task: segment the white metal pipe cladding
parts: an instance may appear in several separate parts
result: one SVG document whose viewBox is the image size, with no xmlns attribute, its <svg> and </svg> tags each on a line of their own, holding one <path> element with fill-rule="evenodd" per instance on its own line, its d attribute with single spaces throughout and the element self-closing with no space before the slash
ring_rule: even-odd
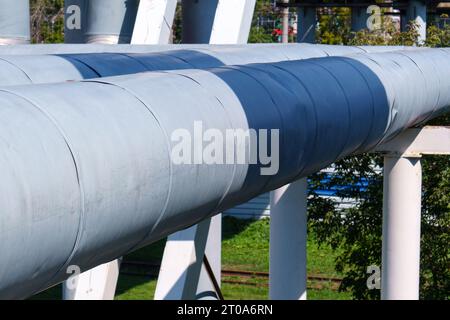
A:
<svg viewBox="0 0 450 320">
<path fill-rule="evenodd" d="M 5 45 L 29 43 L 30 41 L 30 9 L 29 0 L 0 0 L 0 45 Z"/>
<path fill-rule="evenodd" d="M 148 73 L 64 83 L 5 87 L 0 89 L 0 168 L 2 175 L 0 182 L 0 298 L 23 298 L 66 279 L 68 266 L 77 265 L 83 271 L 112 260 L 231 207 L 303 177 L 347 155 L 370 150 L 379 143 L 394 136 L 401 131 L 447 110 L 450 102 L 450 54 L 445 50 L 425 49 L 392 53 L 361 54 L 350 57 L 330 57 L 239 66 L 224 66 L 201 70 L 180 70 Z M 234 133 L 254 129 L 252 138 L 234 139 Z M 247 156 L 236 158 L 244 149 Z M 254 162 L 255 150 L 260 153 Z"/>
<path fill-rule="evenodd" d="M 128 74 L 148 71 L 219 67 L 225 65 L 232 65 L 254 63 L 261 63 L 304 59 L 316 57 L 336 56 L 375 51 L 389 51 L 398 49 L 398 47 L 370 47 L 316 46 L 300 44 L 294 44 L 283 46 L 274 45 L 266 46 L 206 46 L 188 47 L 182 50 L 172 50 L 161 52 L 145 53 L 145 51 L 158 50 L 159 46 L 117 46 L 116 53 L 92 53 L 39 55 L 0 55 L 0 86 L 17 85 L 22 84 L 58 82 Z M 106 46 L 98 46 L 99 50 Z M 133 52 L 141 50 L 144 52 Z"/>
<path fill-rule="evenodd" d="M 0 54 L 5 55 L 27 55 L 50 54 L 64 54 L 87 53 L 145 53 L 177 50 L 200 49 L 225 50 L 244 48 L 251 49 L 272 47 L 276 47 L 283 52 L 283 47 L 287 47 L 291 51 L 308 49 L 308 50 L 321 50 L 327 54 L 340 52 L 341 54 L 358 53 L 387 52 L 386 51 L 417 49 L 416 47 L 404 46 L 352 46 L 330 45 L 314 45 L 305 43 L 297 44 L 291 44 L 288 46 L 281 44 L 249 44 L 227 45 L 191 44 L 150 45 L 114 44 L 116 45 L 94 43 L 96 44 L 44 44 L 20 45 L 0 46 Z"/>
</svg>

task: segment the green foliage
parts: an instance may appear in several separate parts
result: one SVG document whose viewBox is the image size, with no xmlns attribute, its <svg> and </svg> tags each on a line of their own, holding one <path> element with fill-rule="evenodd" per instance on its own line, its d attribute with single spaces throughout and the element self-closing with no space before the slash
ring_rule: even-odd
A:
<svg viewBox="0 0 450 320">
<path fill-rule="evenodd" d="M 31 19 L 32 43 L 59 43 L 64 42 L 64 0 L 30 0 L 31 14 Z"/>
<path fill-rule="evenodd" d="M 420 45 L 418 39 L 419 37 L 417 24 L 413 21 L 407 24 L 406 31 L 402 32 L 397 31 L 390 19 L 385 21 L 382 25 L 381 29 L 372 31 L 366 29 L 353 33 L 353 37 L 349 40 L 348 45 L 395 45 L 416 46 Z"/>
<path fill-rule="evenodd" d="M 435 47 L 449 47 L 450 45 L 450 25 L 446 25 L 441 29 L 434 25 L 430 26 L 428 26 L 427 31 L 427 39 L 425 43 L 426 46 Z"/>
<path fill-rule="evenodd" d="M 328 14 L 319 15 L 319 27 L 316 33 L 318 43 L 327 44 L 347 44 L 350 34 L 349 20 L 350 20 L 350 8 L 336 8 Z"/>
<path fill-rule="evenodd" d="M 252 27 L 249 35 L 249 39 L 248 42 L 251 43 L 270 43 L 274 42 L 274 40 L 272 34 L 267 32 L 267 30 L 263 28 L 256 27 Z"/>
</svg>

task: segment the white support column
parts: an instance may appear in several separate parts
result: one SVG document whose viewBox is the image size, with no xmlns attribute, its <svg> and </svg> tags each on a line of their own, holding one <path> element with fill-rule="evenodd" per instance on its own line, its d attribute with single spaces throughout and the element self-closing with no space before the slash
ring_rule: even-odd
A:
<svg viewBox="0 0 450 320">
<path fill-rule="evenodd" d="M 271 192 L 270 237 L 270 265 L 269 294 L 271 299 L 296 300 L 306 300 L 306 284 L 307 280 L 306 265 L 307 214 L 307 179 L 305 178 L 285 186 Z"/>
<path fill-rule="evenodd" d="M 114 300 L 117 282 L 119 275 L 120 264 L 121 260 L 118 259 L 108 263 L 103 264 L 80 274 L 68 280 L 63 283 L 63 300 Z"/>
<path fill-rule="evenodd" d="M 317 20 L 316 8 L 310 7 L 300 7 L 297 12 L 298 12 L 298 22 L 297 33 L 297 42 L 315 43 Z"/>
<path fill-rule="evenodd" d="M 382 271 L 381 276 L 381 298 L 385 300 L 417 300 L 419 296 L 420 258 L 420 240 L 422 177 L 420 156 L 430 154 L 450 155 L 450 127 L 426 127 L 422 129 L 409 129 L 394 139 L 377 147 L 376 151 L 385 153 L 384 164 L 383 211 Z"/>
<path fill-rule="evenodd" d="M 289 41 L 289 7 L 286 7 L 282 9 L 282 43 L 288 43 Z M 282 2 L 286 4 L 290 3 L 289 2 L 289 0 L 283 0 Z"/>
<path fill-rule="evenodd" d="M 198 224 L 184 230 L 175 233 L 168 238 L 164 252 L 155 293 L 155 300 L 192 300 L 196 298 L 197 289 L 202 266 L 211 219 L 206 219 Z"/>
<path fill-rule="evenodd" d="M 168 44 L 171 37 L 173 22 L 177 4 L 177 0 L 140 0 L 135 24 L 131 41 L 131 44 Z"/>
<path fill-rule="evenodd" d="M 416 157 L 407 157 L 391 155 L 387 155 L 384 159 L 383 217 L 382 281 L 381 287 L 383 300 L 417 300 L 419 296 L 420 248 L 421 200 L 422 176 L 420 158 Z"/>
<path fill-rule="evenodd" d="M 256 0 L 219 0 L 217 8 L 212 31 L 210 41 L 211 44 L 247 44 L 256 2 Z"/>
</svg>

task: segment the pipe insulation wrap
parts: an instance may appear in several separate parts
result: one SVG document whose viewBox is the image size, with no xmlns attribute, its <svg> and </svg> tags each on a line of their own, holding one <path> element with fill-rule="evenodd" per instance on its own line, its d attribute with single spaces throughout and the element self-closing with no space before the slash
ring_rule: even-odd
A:
<svg viewBox="0 0 450 320">
<path fill-rule="evenodd" d="M 276 62 L 290 60 L 298 60 L 310 58 L 343 55 L 366 52 L 364 50 L 356 47 L 297 45 L 266 46 L 257 47 L 251 46 L 237 46 L 203 48 L 184 50 L 173 50 L 165 52 L 143 53 L 92 53 L 49 55 L 0 55 L 0 86 L 16 85 L 30 83 L 40 83 L 59 82 L 71 80 L 78 80 L 143 72 L 148 71 L 217 67 L 225 65 L 238 65 L 242 64 Z M 384 51 L 392 51 L 393 47 L 383 47 Z"/>
<path fill-rule="evenodd" d="M 0 251 L 2 255 L 0 273 L 0 298 L 24 298 L 66 279 L 68 265 L 78 265 L 83 271 L 116 258 L 263 193 L 305 176 L 347 155 L 367 151 L 380 142 L 394 136 L 403 130 L 448 109 L 450 102 L 450 56 L 447 50 L 429 49 L 394 53 L 361 54 L 350 57 L 331 57 L 240 66 L 222 66 L 205 70 L 176 70 L 88 80 L 78 83 L 49 84 L 9 87 L 0 90 L 0 167 L 3 173 L 0 183 Z M 262 164 L 174 164 L 170 151 L 178 144 L 171 138 L 175 130 L 182 128 L 195 137 L 195 121 L 201 121 L 204 130 L 213 129 L 223 132 L 228 129 L 280 129 L 279 170 L 276 175 L 261 175 Z M 258 141 L 250 140 L 241 143 L 255 151 Z"/>
<path fill-rule="evenodd" d="M 308 48 L 308 50 L 319 50 L 323 52 L 329 52 L 344 51 L 341 53 L 366 53 L 400 50 L 416 49 L 415 47 L 401 46 L 358 46 L 352 47 L 348 46 L 315 44 L 315 45 L 304 43 L 276 44 L 268 43 L 256 44 L 232 45 L 187 44 L 149 45 L 141 45 L 119 44 L 112 45 L 108 44 L 44 44 L 20 45 L 0 46 L 0 54 L 16 54 L 25 55 L 48 54 L 63 54 L 86 53 L 141 53 L 158 52 L 176 50 L 203 49 L 222 50 L 226 49 L 253 48 L 275 47 L 282 51 L 287 50 L 295 51 L 299 48 Z"/>
<path fill-rule="evenodd" d="M 28 43 L 30 42 L 30 7 L 29 0 L 0 0 L 0 45 L 8 45 Z"/>
</svg>

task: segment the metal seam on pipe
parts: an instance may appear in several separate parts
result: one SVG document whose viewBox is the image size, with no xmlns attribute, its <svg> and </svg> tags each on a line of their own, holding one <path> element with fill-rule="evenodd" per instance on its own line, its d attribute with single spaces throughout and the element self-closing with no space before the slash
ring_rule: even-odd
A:
<svg viewBox="0 0 450 320">
<path fill-rule="evenodd" d="M 325 67 L 317 63 L 316 64 L 314 60 L 309 60 L 308 63 L 314 64 L 319 67 L 326 71 L 335 81 L 338 85 L 341 90 L 343 95 L 344 95 L 347 105 L 348 119 L 348 123 L 350 127 L 351 124 L 351 120 L 352 120 L 350 104 L 349 99 L 343 87 L 339 81 L 332 72 L 331 72 Z M 347 137 L 343 147 L 341 147 L 342 151 L 341 154 L 335 158 L 339 159 L 345 151 L 345 146 L 347 146 L 351 137 L 350 128 L 349 128 L 347 133 Z"/>
<path fill-rule="evenodd" d="M 356 72 L 360 74 L 360 75 L 367 87 L 371 95 L 372 115 L 372 120 L 370 123 L 368 134 L 359 147 L 364 146 L 362 145 L 367 145 L 368 140 L 370 140 L 371 136 L 371 132 L 373 131 L 374 123 L 373 119 L 374 119 L 376 115 L 375 112 L 375 107 L 374 94 L 367 80 L 359 69 L 358 69 L 352 64 L 347 61 L 342 61 L 347 64 L 353 68 Z"/>
<path fill-rule="evenodd" d="M 166 139 L 167 152 L 170 153 L 171 148 L 170 147 L 170 141 L 168 133 L 162 125 L 159 118 L 154 110 L 147 104 L 144 101 L 139 95 L 125 87 L 112 83 L 104 81 L 97 79 L 89 82 L 94 82 L 117 87 L 126 92 L 135 98 L 145 107 L 155 120 Z M 153 227 L 148 232 L 144 237 L 142 241 L 139 241 L 137 245 L 134 246 L 129 250 L 133 250 L 139 247 L 139 244 L 147 238 L 153 231 L 158 225 L 160 221 L 163 217 L 169 203 L 170 198 L 172 193 L 172 181 L 173 165 L 171 161 L 169 163 L 169 182 L 167 194 L 166 199 L 159 215 Z"/>
<path fill-rule="evenodd" d="M 270 90 L 267 88 L 263 81 L 260 81 L 257 77 L 248 72 L 243 71 L 248 67 L 244 66 L 237 67 L 231 66 L 225 66 L 219 68 L 228 69 L 232 69 L 236 71 L 244 74 L 248 77 L 252 79 L 266 92 L 270 99 L 274 108 L 276 111 L 279 117 L 279 122 L 282 128 L 286 125 L 286 121 L 283 118 L 284 113 L 281 111 L 279 106 Z M 261 189 L 263 189 L 267 187 L 269 183 L 269 179 L 267 179 L 267 180 L 262 186 L 261 184 Z M 280 146 L 283 145 L 287 145 L 285 138 L 284 136 L 282 141 L 280 141 Z M 268 76 L 267 73 L 266 76 Z"/>
<path fill-rule="evenodd" d="M 232 185 L 232 182 L 235 177 L 236 171 L 236 165 L 233 166 L 233 171 L 231 177 L 230 182 L 226 189 L 223 196 L 222 197 L 219 201 L 217 207 L 213 210 L 215 211 L 218 209 L 227 195 Z M 194 77 L 173 71 L 169 73 L 177 74 L 181 76 L 183 76 L 195 82 L 207 92 L 207 89 L 203 86 L 201 82 L 200 82 L 196 79 Z M 229 113 L 226 108 L 225 105 L 218 96 L 214 94 L 214 96 L 219 103 L 222 107 L 227 115 L 229 119 L 228 124 L 229 122 L 230 127 L 233 127 L 233 122 L 229 117 Z"/>
<path fill-rule="evenodd" d="M 316 103 L 313 98 L 313 95 L 305 84 L 303 80 L 300 79 L 297 75 L 286 68 L 281 67 L 283 66 L 275 65 L 275 67 L 286 72 L 287 72 L 293 76 L 302 87 L 306 93 L 307 93 L 309 102 L 311 102 L 314 118 L 316 124 L 318 123 L 318 116 Z M 319 134 L 318 135 L 319 129 L 317 125 L 316 125 L 314 131 L 314 138 L 312 139 L 313 143 L 311 143 L 311 151 L 312 153 L 313 146 L 316 145 L 316 144 Z M 297 178 L 303 170 L 305 166 L 303 167 L 302 167 L 298 175 L 297 174 Z"/>
<path fill-rule="evenodd" d="M 30 80 L 30 83 L 33 83 L 32 79 L 29 76 L 25 71 L 15 64 L 13 62 L 9 61 L 8 60 L 1 57 L 0 56 L 0 60 L 3 61 L 8 64 L 21 71 L 23 75 L 25 75 L 26 78 Z"/>
<path fill-rule="evenodd" d="M 74 170 L 76 174 L 80 198 L 80 208 L 81 208 L 79 217 L 78 226 L 74 243 L 71 251 L 67 257 L 65 261 L 61 266 L 58 271 L 55 275 L 50 277 L 51 279 L 55 277 L 64 267 L 68 265 L 70 261 L 73 257 L 77 249 L 83 233 L 85 221 L 85 210 L 84 193 L 83 184 L 80 177 L 80 170 L 79 165 L 77 165 L 76 155 L 72 146 L 69 138 L 62 128 L 54 118 L 54 117 L 39 106 L 39 104 L 33 101 L 29 98 L 21 95 L 15 92 L 9 90 L 5 88 L 0 88 L 0 92 L 7 92 L 16 96 L 28 102 L 32 106 L 38 110 L 52 123 L 59 133 L 64 140 L 71 157 L 73 161 Z"/>
<path fill-rule="evenodd" d="M 170 149 L 169 139 L 167 133 L 161 125 L 158 118 L 154 112 L 150 107 L 146 104 L 136 95 L 132 92 L 124 88 L 117 85 L 106 82 L 102 82 L 99 78 L 98 80 L 94 80 L 90 81 L 93 82 L 108 86 L 114 86 L 122 90 L 139 101 L 142 106 L 148 111 L 155 120 L 159 127 L 161 131 L 166 136 L 167 140 L 167 150 L 169 153 Z M 79 238 L 77 235 L 77 241 L 70 255 L 70 256 L 64 264 L 52 278 L 52 279 L 57 277 L 58 273 L 64 272 L 65 268 L 69 266 L 71 259 L 76 255 L 76 251 L 80 242 L 82 237 L 82 233 L 79 233 Z M 170 164 L 169 171 L 170 175 L 169 180 L 169 186 L 165 204 L 160 215 L 157 221 L 158 222 L 162 216 L 163 212 L 167 206 L 170 195 L 171 190 L 172 178 L 172 169 Z M 131 250 L 136 249 L 133 247 L 129 249 Z M 49 287 L 51 284 L 51 279 L 49 282 Z M 75 157 L 74 160 L 75 163 Z"/>
<path fill-rule="evenodd" d="M 75 56 L 66 56 L 65 58 L 69 60 L 70 61 L 78 61 L 76 62 L 80 63 L 93 72 L 97 77 L 101 77 L 101 74 L 98 72 L 97 72 L 95 68 L 91 67 L 91 66 L 80 59 L 79 59 Z"/>
</svg>

